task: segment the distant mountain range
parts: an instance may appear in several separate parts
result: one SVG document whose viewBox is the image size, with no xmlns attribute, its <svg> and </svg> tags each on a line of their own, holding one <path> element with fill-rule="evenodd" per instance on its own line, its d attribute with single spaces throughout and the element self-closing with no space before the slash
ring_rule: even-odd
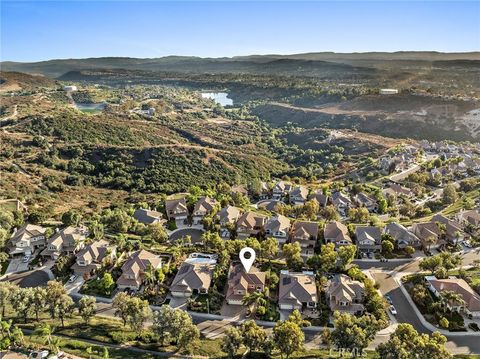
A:
<svg viewBox="0 0 480 359">
<path fill-rule="evenodd" d="M 0 62 L 1 71 L 13 71 L 44 75 L 53 79 L 71 71 L 102 69 L 117 69 L 201 73 L 237 73 L 272 74 L 319 77 L 329 73 L 346 72 L 362 77 L 368 77 L 374 74 L 377 69 L 382 69 L 398 65 L 405 66 L 410 63 L 416 66 L 428 65 L 451 66 L 459 62 L 463 66 L 469 65 L 480 66 L 480 52 L 458 53 L 418 52 L 396 52 L 344 53 L 323 52 L 287 55 L 261 55 L 241 56 L 229 58 L 206 58 L 183 56 L 169 56 L 157 58 L 104 57 L 100 58 L 72 59 L 61 59 L 27 63 L 7 61 Z"/>
</svg>

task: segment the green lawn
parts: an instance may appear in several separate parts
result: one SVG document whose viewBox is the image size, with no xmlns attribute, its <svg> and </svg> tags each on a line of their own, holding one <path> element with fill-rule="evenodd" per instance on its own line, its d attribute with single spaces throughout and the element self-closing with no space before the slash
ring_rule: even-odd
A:
<svg viewBox="0 0 480 359">
<path fill-rule="evenodd" d="M 471 282 L 468 283 L 473 287 L 480 285 L 480 268 L 471 268 L 467 270 L 465 270 L 467 276 L 471 278 Z M 450 270 L 449 275 L 457 276 L 459 275 L 459 271 L 457 270 L 453 271 L 451 271 Z"/>
</svg>

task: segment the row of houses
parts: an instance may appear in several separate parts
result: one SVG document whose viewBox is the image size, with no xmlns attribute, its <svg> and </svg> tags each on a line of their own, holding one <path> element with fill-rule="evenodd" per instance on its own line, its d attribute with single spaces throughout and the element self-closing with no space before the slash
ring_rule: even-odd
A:
<svg viewBox="0 0 480 359">
<path fill-rule="evenodd" d="M 89 234 L 88 228 L 81 226 L 76 227 L 70 226 L 60 229 L 56 229 L 54 234 L 47 239 L 46 236 L 47 229 L 41 226 L 31 224 L 27 224 L 18 229 L 14 229 L 12 236 L 9 240 L 6 245 L 7 250 L 12 257 L 21 256 L 31 256 L 35 253 L 39 253 L 41 256 L 55 260 L 62 255 L 69 255 L 77 252 L 84 247 L 84 243 Z"/>
<path fill-rule="evenodd" d="M 182 263 L 170 286 L 170 292 L 173 297 L 185 298 L 208 293 L 212 284 L 213 274 L 216 264 L 216 255 L 194 253 Z M 309 271 L 297 272 L 291 272 L 287 270 L 282 270 L 279 277 L 278 300 L 278 305 L 281 310 L 306 310 L 316 308 L 319 301 L 319 295 L 314 273 Z M 245 271 L 242 264 L 233 262 L 229 269 L 225 299 L 226 303 L 230 305 L 242 305 L 245 295 L 256 292 L 264 292 L 266 285 L 266 273 L 253 266 L 249 272 Z M 343 275 L 336 275 L 326 284 L 326 293 L 331 309 L 355 313 L 363 313 L 364 284 Z M 145 251 L 138 251 L 122 266 L 122 274 L 117 281 L 117 286 L 121 289 L 127 288 L 136 290 L 140 288 L 144 272 L 149 267 L 157 269 L 161 267 L 160 260 L 152 254 Z"/>
<path fill-rule="evenodd" d="M 323 231 L 324 243 L 334 243 L 336 248 L 345 245 L 356 244 L 360 253 L 376 253 L 381 251 L 381 242 L 383 233 L 391 235 L 400 249 L 409 246 L 416 248 L 435 248 L 447 243 L 456 244 L 470 237 L 464 229 L 468 226 L 475 228 L 480 228 L 480 211 L 475 209 L 459 212 L 454 219 L 450 219 L 440 214 L 435 215 L 430 222 L 415 223 L 409 228 L 395 222 L 387 224 L 383 230 L 373 226 L 356 226 L 354 240 L 350 236 L 347 226 L 337 220 L 326 224 Z M 261 234 L 277 239 L 280 251 L 286 242 L 300 243 L 302 257 L 307 258 L 312 256 L 318 243 L 319 233 L 318 223 L 307 221 L 293 221 L 282 215 L 270 217 L 252 211 L 242 212 L 238 207 L 228 206 L 217 212 L 216 219 L 221 227 L 221 234 L 223 238 L 230 238 L 232 226 L 236 231 L 238 238 L 243 239 Z M 55 260 L 62 255 L 70 255 L 80 252 L 88 256 L 91 251 L 97 251 L 109 245 L 105 241 L 95 242 L 93 247 L 84 252 L 85 242 L 89 234 L 87 228 L 83 226 L 71 226 L 56 230 L 50 238 L 46 239 L 46 228 L 31 224 L 27 224 L 15 231 L 6 246 L 10 256 L 30 256 L 37 252 L 44 257 Z M 133 216 L 147 223 L 155 223 L 150 220 L 157 217 L 146 217 L 151 211 L 137 210 Z M 200 205 L 195 213 L 198 219 L 213 210 Z M 210 203 L 207 199 L 201 203 Z"/>
</svg>

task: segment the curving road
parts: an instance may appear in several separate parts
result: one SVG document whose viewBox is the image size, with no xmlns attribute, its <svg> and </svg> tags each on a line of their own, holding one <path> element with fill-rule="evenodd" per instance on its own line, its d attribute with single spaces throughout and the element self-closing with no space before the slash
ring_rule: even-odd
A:
<svg viewBox="0 0 480 359">
<path fill-rule="evenodd" d="M 431 334 L 432 330 L 424 325 L 416 313 L 415 310 L 401 289 L 398 282 L 395 278 L 404 275 L 421 271 L 419 270 L 419 259 L 407 261 L 372 262 L 354 261 L 362 270 L 369 270 L 374 278 L 380 285 L 380 290 L 384 295 L 387 294 L 391 297 L 394 305 L 398 313 L 396 318 L 399 323 L 408 323 L 414 326 L 417 331 L 421 333 Z M 458 333 L 450 335 L 446 334 L 448 341 L 446 345 L 449 351 L 455 354 L 480 354 L 480 333 L 465 335 Z M 469 265 L 475 260 L 479 258 L 479 250 L 471 250 L 461 254 L 464 266 Z M 380 343 L 387 338 L 378 335 L 374 344 Z"/>
</svg>

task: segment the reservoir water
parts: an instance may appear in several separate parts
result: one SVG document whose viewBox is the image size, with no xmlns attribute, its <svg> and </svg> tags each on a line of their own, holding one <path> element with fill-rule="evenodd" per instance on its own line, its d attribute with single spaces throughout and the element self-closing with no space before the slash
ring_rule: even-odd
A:
<svg viewBox="0 0 480 359">
<path fill-rule="evenodd" d="M 75 105 L 77 108 L 79 110 L 83 112 L 91 112 L 89 113 L 96 112 L 100 112 L 105 108 L 106 104 L 104 103 L 75 103 Z"/>
<path fill-rule="evenodd" d="M 223 106 L 232 106 L 233 104 L 233 100 L 229 98 L 228 97 L 228 93 L 224 92 L 205 92 L 201 93 L 202 98 L 206 98 L 214 100 L 217 103 Z"/>
</svg>

